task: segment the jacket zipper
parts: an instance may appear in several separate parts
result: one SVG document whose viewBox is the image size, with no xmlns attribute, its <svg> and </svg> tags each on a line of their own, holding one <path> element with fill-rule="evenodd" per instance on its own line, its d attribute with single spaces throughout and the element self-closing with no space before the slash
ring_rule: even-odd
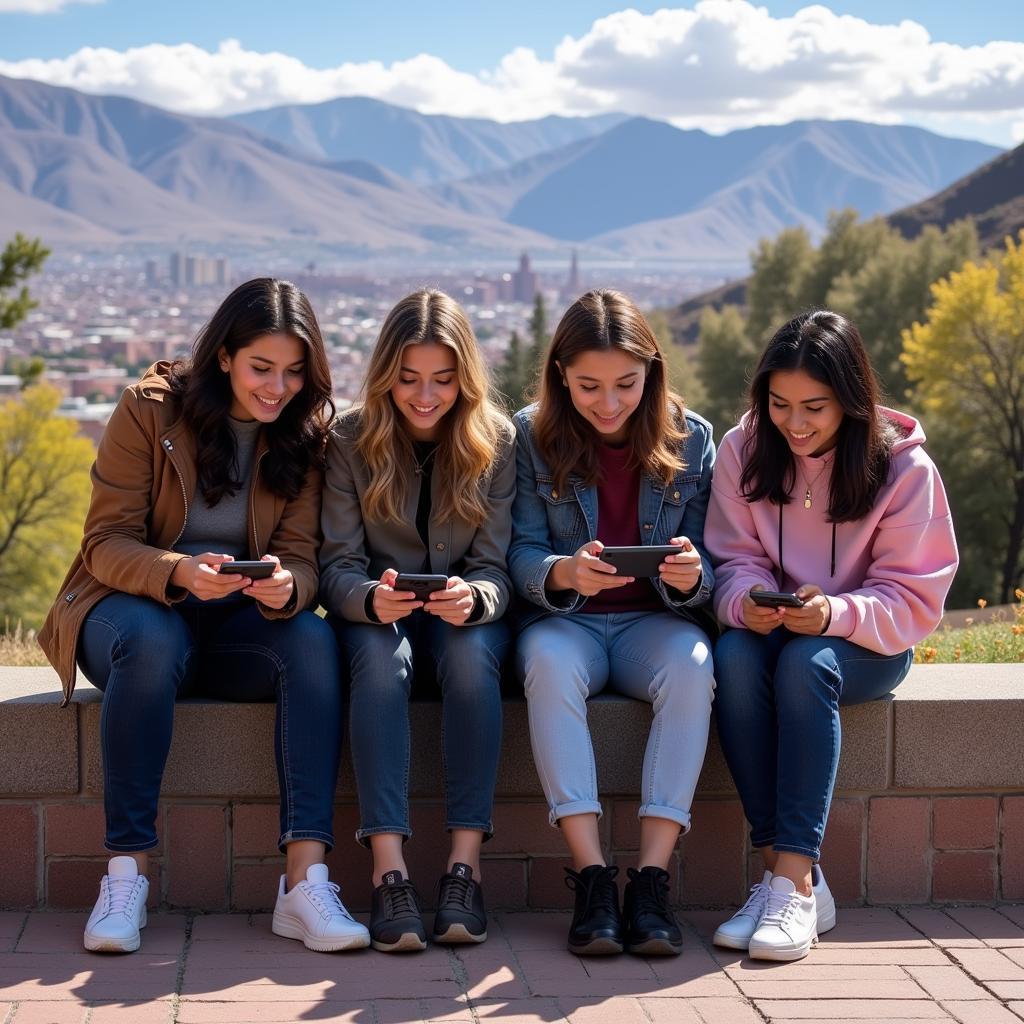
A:
<svg viewBox="0 0 1024 1024">
<path fill-rule="evenodd" d="M 189 512 L 187 496 L 183 476 L 172 456 L 168 461 L 170 461 L 178 477 L 183 499 L 184 509 L 184 516 L 182 526 L 178 534 L 174 539 L 169 547 L 173 549 L 185 531 Z M 169 454 L 174 452 L 173 442 L 166 438 L 162 440 L 162 445 Z"/>
<path fill-rule="evenodd" d="M 260 464 L 267 453 L 265 450 L 259 456 L 256 462 L 253 472 L 253 476 L 250 491 L 250 517 L 254 550 L 257 558 L 261 558 L 262 554 L 259 548 L 255 515 L 255 492 Z"/>
</svg>

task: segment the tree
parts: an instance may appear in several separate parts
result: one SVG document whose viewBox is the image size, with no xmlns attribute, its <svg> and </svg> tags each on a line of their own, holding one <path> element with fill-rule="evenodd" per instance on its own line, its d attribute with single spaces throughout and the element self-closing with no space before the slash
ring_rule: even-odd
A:
<svg viewBox="0 0 1024 1024">
<path fill-rule="evenodd" d="M 502 362 L 497 368 L 495 375 L 495 386 L 511 414 L 523 405 L 522 399 L 527 385 L 526 356 L 518 331 L 513 331 Z"/>
<path fill-rule="evenodd" d="M 701 413 L 714 424 L 716 438 L 720 439 L 735 422 L 744 405 L 744 397 L 748 381 L 760 355 L 760 346 L 753 343 L 739 307 L 727 305 L 719 312 L 709 308 L 702 313 L 696 359 L 698 376 L 704 388 L 705 398 Z"/>
<path fill-rule="evenodd" d="M 967 261 L 962 268 L 932 286 L 933 299 L 924 323 L 916 323 L 904 333 L 904 360 L 909 378 L 915 385 L 919 407 L 958 429 L 964 453 L 975 449 L 988 458 L 997 472 L 993 482 L 1003 479 L 1008 486 L 1009 503 L 1003 510 L 1002 562 L 999 572 L 999 599 L 1005 603 L 1021 584 L 1024 540 L 1024 230 L 1018 243 L 1007 237 L 1005 249 L 980 262 Z M 958 528 L 969 524 L 953 507 Z"/>
<path fill-rule="evenodd" d="M 5 247 L 0 256 L 0 329 L 10 329 L 22 321 L 31 309 L 39 303 L 31 299 L 27 287 L 23 285 L 16 295 L 6 294 L 20 282 L 37 272 L 50 254 L 50 250 L 44 247 L 39 239 L 28 239 L 19 232 Z"/>
<path fill-rule="evenodd" d="M 525 349 L 517 331 L 513 332 L 503 360 L 496 370 L 496 384 L 499 391 L 504 397 L 510 411 L 514 412 L 530 402 L 546 352 L 548 343 L 546 310 L 542 295 L 535 295 L 533 310 L 528 324 L 529 342 Z"/>
<path fill-rule="evenodd" d="M 672 338 L 672 333 L 667 314 L 664 308 L 648 311 L 645 316 L 662 349 L 665 363 L 668 387 L 683 398 L 687 410 L 695 411 L 706 417 L 707 396 L 696 368 L 693 347 L 675 343 Z"/>
<path fill-rule="evenodd" d="M 24 390 L 40 381 L 45 371 L 45 362 L 41 356 L 34 356 L 30 358 L 16 358 L 9 360 L 5 368 L 6 372 L 18 376 L 21 380 L 21 389 Z"/>
<path fill-rule="evenodd" d="M 0 619 L 25 620 L 26 624 L 37 627 L 56 592 L 63 574 L 77 551 L 90 494 L 89 471 L 95 454 L 89 440 L 79 435 L 73 422 L 55 415 L 61 394 L 49 384 L 36 384 L 0 405 Z"/>
<path fill-rule="evenodd" d="M 761 239 L 752 257 L 753 270 L 747 292 L 748 316 L 747 330 L 753 340 L 760 345 L 781 324 L 799 312 L 805 304 L 805 282 L 814 265 L 814 249 L 806 230 L 802 228 L 790 228 L 783 231 L 774 239 Z"/>
<path fill-rule="evenodd" d="M 876 239 L 874 250 L 859 270 L 840 273 L 832 282 L 823 303 L 826 307 L 844 313 L 857 323 L 885 391 L 897 401 L 906 401 L 909 385 L 901 357 L 903 350 L 902 332 L 908 325 L 923 319 L 931 300 L 932 283 L 960 268 L 966 260 L 978 257 L 978 236 L 973 220 L 955 222 L 944 230 L 929 224 L 916 239 L 909 242 L 891 228 Z"/>
</svg>

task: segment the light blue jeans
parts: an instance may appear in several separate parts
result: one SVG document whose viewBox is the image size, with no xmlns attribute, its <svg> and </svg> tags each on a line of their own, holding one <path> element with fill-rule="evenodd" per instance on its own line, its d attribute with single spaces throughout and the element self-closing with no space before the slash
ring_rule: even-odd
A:
<svg viewBox="0 0 1024 1024">
<path fill-rule="evenodd" d="M 586 699 L 606 689 L 652 704 L 653 717 L 642 768 L 640 815 L 673 820 L 689 831 L 691 804 L 706 751 L 711 707 L 715 686 L 710 640 L 698 626 L 671 613 L 643 612 L 550 616 L 525 628 L 518 641 L 518 667 L 525 686 L 534 758 L 554 825 L 561 817 L 585 813 L 601 814 L 595 758 L 587 722 Z"/>
</svg>

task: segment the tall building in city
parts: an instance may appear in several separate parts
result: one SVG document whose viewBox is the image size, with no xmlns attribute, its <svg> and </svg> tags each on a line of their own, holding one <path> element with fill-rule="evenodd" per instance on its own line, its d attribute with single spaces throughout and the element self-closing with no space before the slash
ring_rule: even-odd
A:
<svg viewBox="0 0 1024 1024">
<path fill-rule="evenodd" d="M 580 296 L 582 290 L 579 271 L 577 250 L 572 251 L 569 276 L 561 292 L 561 297 L 565 302 L 570 303 Z"/>
<path fill-rule="evenodd" d="M 512 274 L 512 296 L 515 301 L 526 303 L 532 303 L 538 291 L 538 275 L 531 270 L 529 255 L 524 251 L 521 256 L 518 270 Z"/>
<path fill-rule="evenodd" d="M 168 266 L 170 283 L 174 286 L 179 287 L 185 284 L 185 254 L 179 251 L 170 253 Z"/>
</svg>

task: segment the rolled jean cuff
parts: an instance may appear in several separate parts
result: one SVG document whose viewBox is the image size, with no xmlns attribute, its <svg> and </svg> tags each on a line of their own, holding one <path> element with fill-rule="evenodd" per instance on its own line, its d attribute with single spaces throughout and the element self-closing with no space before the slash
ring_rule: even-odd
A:
<svg viewBox="0 0 1024 1024">
<path fill-rule="evenodd" d="M 403 843 L 409 839 L 412 835 L 412 830 L 407 826 L 372 826 L 374 827 L 360 828 L 355 832 L 355 840 L 366 848 L 370 848 L 369 837 L 380 834 L 397 834 L 403 836 Z"/>
<path fill-rule="evenodd" d="M 820 848 L 795 845 L 791 844 L 774 842 L 773 845 L 775 852 L 784 852 L 796 854 L 807 857 L 816 863 L 820 858 Z"/>
<path fill-rule="evenodd" d="M 751 829 L 750 836 L 750 845 L 755 848 L 762 848 L 774 845 L 776 837 L 774 833 L 765 833 L 758 835 Z"/>
<path fill-rule="evenodd" d="M 159 843 L 158 837 L 138 843 L 132 844 L 117 844 L 106 841 L 104 843 L 105 849 L 114 853 L 130 853 L 147 851 L 156 847 Z"/>
<path fill-rule="evenodd" d="M 549 823 L 553 826 L 557 826 L 559 819 L 565 817 L 582 814 L 595 814 L 600 818 L 603 813 L 600 802 L 581 800 L 554 806 L 549 810 Z"/>
<path fill-rule="evenodd" d="M 680 825 L 682 834 L 689 833 L 691 826 L 691 816 L 689 812 L 665 805 L 647 804 L 640 807 L 638 813 L 638 818 L 655 817 L 670 820 Z"/>
<path fill-rule="evenodd" d="M 454 821 L 448 820 L 445 827 L 448 832 L 458 829 L 479 831 L 483 833 L 483 842 L 487 842 L 493 837 L 494 831 L 492 822 L 476 822 Z"/>
<path fill-rule="evenodd" d="M 314 830 L 306 830 L 294 829 L 281 835 L 278 842 L 279 850 L 283 853 L 290 842 L 309 840 L 325 843 L 327 852 L 332 851 L 334 844 L 334 839 L 332 834 Z"/>
</svg>

